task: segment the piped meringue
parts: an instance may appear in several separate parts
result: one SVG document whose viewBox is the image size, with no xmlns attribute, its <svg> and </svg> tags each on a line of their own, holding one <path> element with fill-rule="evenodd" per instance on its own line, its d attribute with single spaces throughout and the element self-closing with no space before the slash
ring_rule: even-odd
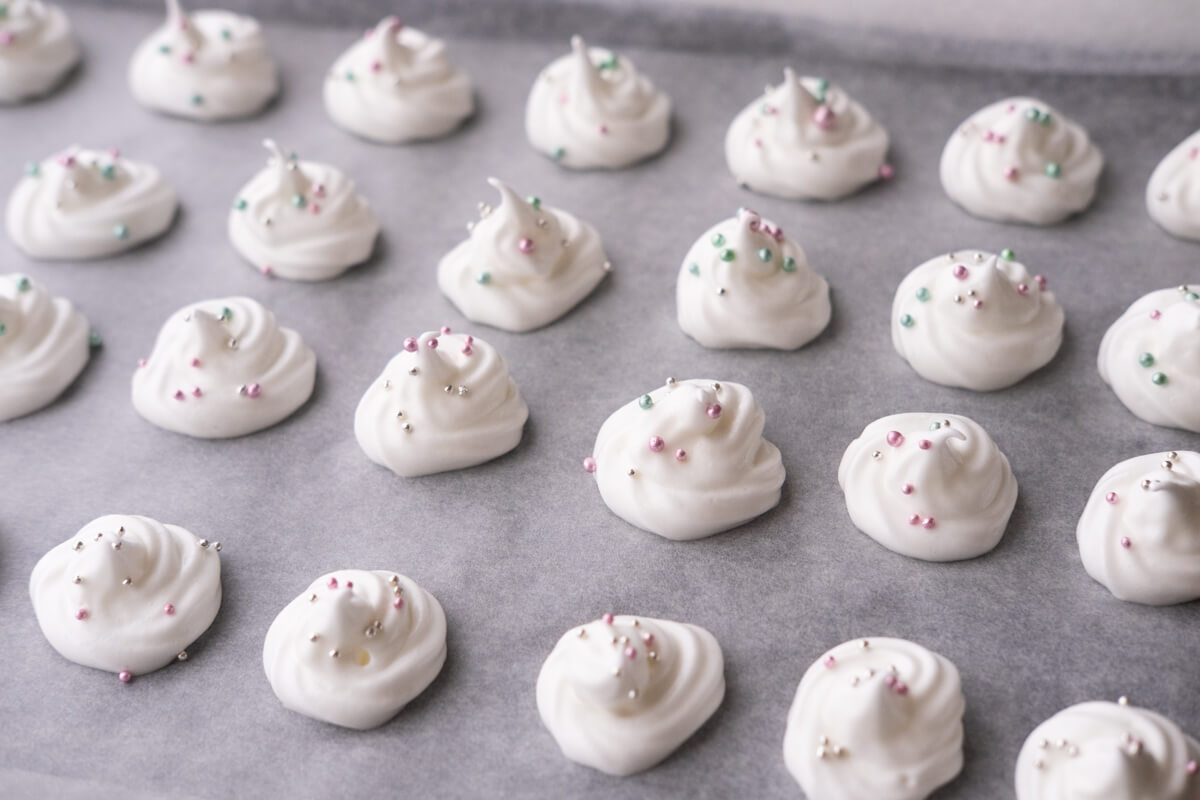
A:
<svg viewBox="0 0 1200 800">
<path fill-rule="evenodd" d="M 785 763 L 809 800 L 920 800 L 956 776 L 963 768 L 963 716 L 965 705 L 958 669 L 948 659 L 905 639 L 873 638 L 850 641 L 833 648 L 808 668 L 799 685 L 789 713 L 783 745 Z"/>
<path fill-rule="evenodd" d="M 1200 287 L 1182 285 L 1176 288 L 1153 291 L 1134 302 L 1112 325 L 1104 335 L 1099 349 L 1098 366 L 1100 375 L 1130 411 L 1151 424 L 1200 431 L 1200 356 Z"/>
<path fill-rule="evenodd" d="M 39 410 L 53 401 L 71 384 L 83 369 L 89 359 L 89 330 L 87 321 L 66 299 L 53 297 L 41 285 L 22 275 L 0 275 L 0 387 L 0 422 L 16 418 Z"/>
<path fill-rule="evenodd" d="M 1099 701 L 1081 703 L 1062 710 L 1033 730 L 1019 751 L 1015 773 L 1016 800 L 1200 800 L 1200 744 L 1169 719 L 1153 711 L 1128 705 L 1124 697 L 1119 703 Z"/>
<path fill-rule="evenodd" d="M 842 90 L 819 77 L 797 77 L 790 68 L 785 68 L 783 84 L 770 86 L 735 117 L 725 136 L 725 159 L 737 182 L 757 192 L 790 199 L 834 200 L 848 195 L 882 177 L 890 177 L 893 169 L 884 162 L 890 141 L 887 133 L 860 104 Z"/>
<path fill-rule="evenodd" d="M 766 416 L 748 388 L 736 383 L 694 379 L 679 381 L 668 379 L 666 385 L 643 395 L 616 410 L 600 428 L 592 455 L 583 461 L 585 469 L 594 474 L 602 499 L 615 514 L 640 528 L 674 540 L 696 540 L 743 524 L 778 505 L 785 474 L 779 450 L 762 436 Z"/>
<path fill-rule="evenodd" d="M 500 205 L 495 208 L 480 202 L 480 221 L 467 224 L 471 235 L 443 257 L 438 267 L 438 282 L 443 293 L 472 321 L 518 333 L 542 327 L 563 315 L 591 293 L 611 268 L 596 228 L 565 211 L 544 205 L 538 197 L 522 199 L 508 186 L 494 177 L 487 180 L 501 195 Z"/>
<path fill-rule="evenodd" d="M 9 236 L 17 247 L 32 258 L 54 260 L 101 258 L 129 250 L 164 233 L 171 224 L 177 208 L 177 195 L 155 166 L 123 157 L 114 149 L 104 153 L 73 146 L 59 154 L 26 166 L 26 173 L 11 193 L 6 210 L 6 220 Z"/>
<path fill-rule="evenodd" d="M 58 6 L 31 0 L 7 0 L 3 4 L 4 13 L 0 15 L 0 103 L 14 103 L 41 96 L 56 88 L 80 59 L 81 54 L 66 13 Z"/>
<path fill-rule="evenodd" d="M 359 445 L 371 460 L 407 477 L 464 468 L 491 460 L 518 446 L 529 411 L 503 357 L 487 342 L 469 335 L 451 334 L 449 327 L 405 339 L 404 348 L 392 359 L 362 397 L 355 414 L 354 429 Z"/>
<path fill-rule="evenodd" d="M 973 420 L 957 414 L 904 413 L 881 418 L 867 426 L 846 450 L 837 473 L 854 526 L 887 548 L 907 556 L 932 561 L 949 561 L 973 558 L 992 550 L 1001 540 L 1017 498 L 1017 484 L 1008 461 L 985 430 Z"/>
<path fill-rule="evenodd" d="M 100 517 L 82 528 L 75 536 L 50 550 L 35 566 L 30 581 L 30 593 L 38 622 L 47 640 L 64 657 L 82 665 L 117 673 L 123 682 L 188 657 L 184 649 L 209 628 L 221 604 L 219 543 L 209 543 L 179 526 L 161 523 L 149 517 L 117 514 Z"/>
<path fill-rule="evenodd" d="M 793 240 L 786 237 L 779 226 L 748 209 L 740 209 L 736 216 L 718 223 L 699 238 L 685 256 L 677 281 L 677 317 L 682 330 L 707 348 L 766 347 L 788 350 L 799 348 L 817 336 L 827 325 L 832 315 L 827 281 L 811 269 L 803 249 Z"/>
<path fill-rule="evenodd" d="M 456 128 L 474 112 L 472 83 L 469 76 L 450 61 L 443 41 L 413 28 L 403 26 L 395 17 L 387 17 L 347 50 L 336 60 L 326 78 L 323 91 L 325 108 L 335 123 L 352 133 L 374 141 L 391 144 L 443 136 Z"/>
<path fill-rule="evenodd" d="M 322 163 L 298 160 L 295 154 L 283 150 L 269 138 L 263 144 L 271 153 L 267 166 L 242 188 L 234 202 L 228 221 L 229 236 L 237 251 L 264 273 L 291 279 L 313 281 L 329 279 L 366 260 L 371 254 L 380 226 L 368 201 L 356 191 L 355 183 L 336 167 Z"/>
<path fill-rule="evenodd" d="M 1077 527 L 1077 539 L 1083 564 L 1089 575 L 1110 590 L 1118 599 L 1153 605 L 1182 603 L 1200 598 L 1200 452 L 1174 451 L 1166 454 L 1150 454 L 1131 458 L 1112 467 L 1098 482 L 1088 500 Z"/>
<path fill-rule="evenodd" d="M 129 65 L 128 79 L 133 96 L 143 106 L 172 115 L 204 121 L 211 121 L 249 116 L 261 110 L 279 91 L 277 69 L 267 50 L 259 23 L 253 18 L 222 10 L 204 10 L 187 14 L 181 9 L 179 0 L 166 0 L 167 16 L 165 23 L 138 45 Z"/>
<path fill-rule="evenodd" d="M 912 270 L 899 285 L 892 307 L 892 340 L 895 348 L 920 376 L 939 384 L 988 392 L 1015 384 L 1050 361 L 1061 347 L 1064 313 L 1042 275 L 1031 275 L 1007 248 L 997 255 L 982 251 L 962 251 L 934 257 Z"/>
<path fill-rule="evenodd" d="M 540 73 L 531 90 L 526 107 L 526 133 L 532 146 L 564 166 L 579 169 L 627 167 L 661 151 L 669 139 L 671 99 L 640 73 L 629 59 L 606 49 L 588 47 L 580 36 L 571 38 L 572 52 L 554 61 Z"/>
<path fill-rule="evenodd" d="M 132 381 L 132 403 L 140 415 L 161 428 L 201 438 L 223 438 L 241 436 L 274 425 L 290 415 L 307 401 L 315 384 L 316 357 L 296 331 L 278 326 L 274 314 L 252 299 L 235 297 L 193 303 L 172 315 L 162 327 L 149 358 L 140 360 Z"/>
<path fill-rule="evenodd" d="M 695 733 L 720 705 L 725 689 L 723 653 L 713 634 L 696 625 L 646 617 L 605 614 L 602 618 L 569 631 L 561 637 L 541 669 L 537 682 L 537 704 L 542 721 L 568 759 L 612 775 L 625 776 L 654 767 Z"/>
<path fill-rule="evenodd" d="M 1147 209 L 1151 218 L 1169 233 L 1182 238 L 1200 240 L 1200 131 L 1196 131 L 1167 154 L 1154 170 L 1147 185 L 1146 194 Z"/>
<path fill-rule="evenodd" d="M 1104 157 L 1083 128 L 1041 100 L 1025 97 L 1013 97 L 991 104 L 972 115 L 952 134 L 942 153 L 940 169 L 941 181 L 948 196 L 975 216 L 1001 221 L 1045 225 L 1056 223 L 1084 209 L 1092 202 Z"/>
<path fill-rule="evenodd" d="M 270 685 L 284 707 L 301 714 L 341 726 L 363 730 L 383 725 L 434 681 L 446 659 L 446 620 L 442 606 L 432 594 L 406 576 L 391 572 L 344 569 L 320 577 L 278 614 L 267 632 L 263 650 L 263 664 Z"/>
</svg>

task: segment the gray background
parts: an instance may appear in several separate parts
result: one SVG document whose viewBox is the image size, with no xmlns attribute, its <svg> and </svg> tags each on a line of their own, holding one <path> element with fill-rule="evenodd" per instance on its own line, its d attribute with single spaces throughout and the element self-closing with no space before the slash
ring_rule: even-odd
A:
<svg viewBox="0 0 1200 800">
<path fill-rule="evenodd" d="M 677 103 L 672 143 L 661 157 L 622 173 L 566 173 L 523 141 L 523 101 L 536 70 L 566 50 L 565 35 L 498 42 L 453 35 L 450 54 L 477 79 L 479 114 L 462 132 L 436 143 L 386 149 L 359 141 L 333 127 L 318 102 L 324 70 L 358 32 L 274 23 L 268 32 L 284 78 L 283 98 L 258 119 L 208 126 L 158 117 L 136 106 L 125 87 L 126 58 L 158 17 L 76 8 L 73 18 L 87 49 L 84 69 L 50 100 L 0 112 L 6 174 L 73 142 L 122 150 L 161 166 L 182 197 L 181 217 L 162 241 L 99 264 L 34 263 L 0 241 L 0 271 L 23 271 L 75 302 L 107 342 L 66 396 L 43 412 L 0 426 L 0 631 L 7 674 L 0 686 L 0 795 L 198 796 L 797 797 L 779 754 L 787 710 L 800 675 L 827 647 L 864 634 L 905 636 L 946 655 L 961 668 L 966 696 L 966 769 L 937 798 L 1008 797 L 1019 744 L 1036 724 L 1070 703 L 1125 694 L 1200 734 L 1197 651 L 1200 604 L 1155 609 L 1118 602 L 1081 569 L 1073 527 L 1095 480 L 1116 461 L 1145 452 L 1200 448 L 1198 435 L 1153 427 L 1132 417 L 1098 378 L 1094 358 L 1104 328 L 1143 292 L 1200 278 L 1200 245 L 1170 239 L 1145 216 L 1143 186 L 1158 158 L 1200 125 L 1200 87 L 1188 79 L 970 71 L 856 61 L 798 40 L 791 58 L 724 43 L 723 52 L 624 49 Z M 669 375 L 736 380 L 754 389 L 789 473 L 780 507 L 741 529 L 695 543 L 673 543 L 631 528 L 609 513 L 579 463 L 608 413 Z M 27 578 L 38 557 L 97 515 L 141 512 L 225 543 L 223 610 L 186 662 L 122 685 L 114 677 L 66 662 L 41 637 L 27 597 Z M 608 610 L 688 620 L 713 630 L 725 649 L 728 696 L 710 722 L 665 763 L 641 776 L 618 780 L 566 762 L 538 720 L 533 687 L 541 662 L 563 630 Z M 367 733 L 344 730 L 282 710 L 261 672 L 261 641 L 276 612 L 321 572 L 348 566 L 402 570 L 435 593 L 448 612 L 450 657 L 439 679 L 393 722 Z M 1022 490 L 1006 537 L 992 554 L 956 565 L 923 563 L 889 553 L 850 525 L 835 477 L 843 447 L 877 416 L 908 410 L 964 413 L 983 424 L 1010 458 Z M 191 301 L 239 293 L 260 299 L 318 352 L 318 387 L 308 406 L 277 428 L 235 441 L 199 441 L 164 432 L 139 419 L 128 402 L 129 377 L 167 315 Z M 946 249 L 1007 247 L 1048 278 L 1067 311 L 1066 343 L 1048 368 L 1010 390 L 980 396 L 918 379 L 890 347 L 888 314 L 895 285 L 913 266 Z M 354 404 L 404 338 L 445 323 L 489 339 L 506 356 L 532 410 L 524 441 L 512 455 L 466 471 L 406 481 L 368 461 L 351 434 Z M 435 288 L 435 261 L 461 238 L 490 173 L 594 222 L 617 270 L 578 310 L 545 330 L 519 336 L 468 325 Z M 780 222 L 834 287 L 834 320 L 825 335 L 797 353 L 706 351 L 682 335 L 673 316 L 677 265 L 696 236 L 743 203 Z M 799 204 L 744 193 L 725 170 L 721 143 L 728 120 L 788 63 L 842 84 L 891 130 L 897 178 L 838 204 Z M 1094 208 L 1073 222 L 1045 230 L 973 220 L 943 197 L 935 168 L 945 137 L 975 108 L 1015 92 L 1040 96 L 1087 127 L 1109 158 Z M 304 156 L 344 167 L 378 208 L 385 230 L 376 258 L 340 279 L 315 286 L 264 278 L 236 257 L 224 234 L 225 215 L 238 188 L 263 165 L 268 134 Z"/>
</svg>

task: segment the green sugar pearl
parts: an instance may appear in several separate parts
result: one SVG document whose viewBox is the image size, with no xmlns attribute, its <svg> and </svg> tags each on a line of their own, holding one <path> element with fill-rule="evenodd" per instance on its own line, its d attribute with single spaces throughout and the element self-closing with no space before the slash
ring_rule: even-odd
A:
<svg viewBox="0 0 1200 800">
<path fill-rule="evenodd" d="M 4 323 L 0 323 L 0 336 L 2 336 L 7 333 L 7 328 L 5 324 Z"/>
<path fill-rule="evenodd" d="M 933 421 L 929 426 L 929 430 L 933 431 L 938 430 L 942 427 L 941 422 L 937 421 Z"/>
<path fill-rule="evenodd" d="M 610 51 L 608 58 L 598 64 L 597 68 L 599 71 L 614 70 L 618 67 L 618 57 L 616 53 Z"/>
<path fill-rule="evenodd" d="M 1151 376 L 1151 380 L 1155 385 L 1162 386 L 1168 384 L 1168 379 L 1164 372 L 1156 372 Z"/>
<path fill-rule="evenodd" d="M 307 204 L 306 198 L 301 194 L 294 194 L 291 199 L 291 204 L 297 208 L 304 209 Z"/>
<path fill-rule="evenodd" d="M 1045 176 L 1056 179 L 1061 176 L 1061 167 L 1058 163 L 1050 162 L 1045 166 Z"/>
<path fill-rule="evenodd" d="M 1041 112 L 1037 109 L 1031 107 L 1025 111 L 1024 115 L 1026 119 L 1035 122 L 1039 120 L 1041 116 Z"/>
<path fill-rule="evenodd" d="M 193 93 L 191 96 L 190 101 L 193 106 L 198 106 L 203 105 L 204 99 L 202 95 L 198 93 Z"/>
<path fill-rule="evenodd" d="M 232 39 L 232 31 L 227 28 L 223 28 L 220 33 L 222 38 L 227 41 Z"/>
<path fill-rule="evenodd" d="M 535 196 L 530 196 L 526 198 L 528 203 L 536 210 L 541 210 L 541 201 L 539 197 Z"/>
<path fill-rule="evenodd" d="M 168 55 L 171 53 L 171 49 L 170 45 L 164 44 L 158 47 L 158 52 L 164 55 Z"/>
<path fill-rule="evenodd" d="M 1200 295 L 1194 292 L 1187 292 L 1184 296 L 1185 300 L 1194 301 L 1200 299 Z"/>
<path fill-rule="evenodd" d="M 128 226 L 122 223 L 116 224 L 113 229 L 113 233 L 116 238 L 124 240 L 128 238 L 129 234 L 129 230 Z"/>
<path fill-rule="evenodd" d="M 653 400 L 649 394 L 644 394 L 638 401 L 638 405 L 644 410 L 648 410 L 654 405 Z"/>
<path fill-rule="evenodd" d="M 1155 361 L 1155 357 L 1149 352 L 1143 352 L 1138 357 L 1138 363 L 1144 367 L 1149 367 L 1154 365 Z"/>
<path fill-rule="evenodd" d="M 733 261 L 736 257 L 735 251 L 729 248 L 722 248 L 719 253 L 719 257 L 722 261 L 729 262 Z"/>
<path fill-rule="evenodd" d="M 908 314 L 904 314 L 898 319 L 901 325 L 906 328 L 911 328 L 915 324 L 915 320 L 912 316 Z"/>
<path fill-rule="evenodd" d="M 244 198 L 237 198 L 234 203 L 234 209 L 241 211 L 246 209 L 248 204 Z"/>
<path fill-rule="evenodd" d="M 356 78 L 354 72 L 347 70 L 344 74 L 344 79 L 348 82 L 355 82 Z"/>
<path fill-rule="evenodd" d="M 30 177 L 38 177 L 40 174 L 40 165 L 35 162 L 30 162 L 25 165 L 24 171 L 26 175 Z"/>
<path fill-rule="evenodd" d="M 7 3 L 0 3 L 0 19 L 5 19 L 8 15 L 8 7 Z"/>
<path fill-rule="evenodd" d="M 722 247 L 725 243 L 725 237 L 720 233 L 715 233 L 711 238 L 711 242 L 712 246 L 717 247 Z"/>
<path fill-rule="evenodd" d="M 916 294 L 916 298 L 922 302 L 927 302 L 930 298 L 930 293 L 928 289 L 924 287 L 922 287 L 917 290 Z"/>
<path fill-rule="evenodd" d="M 94 330 L 89 332 L 89 347 L 96 348 L 103 346 L 103 340 L 100 334 Z"/>
<path fill-rule="evenodd" d="M 757 253 L 759 260 L 765 263 L 771 261 L 773 255 L 771 250 L 767 248 L 761 248 Z"/>
<path fill-rule="evenodd" d="M 108 164 L 101 167 L 99 169 L 101 177 L 107 180 L 112 180 L 115 176 L 115 166 L 112 164 Z"/>
<path fill-rule="evenodd" d="M 491 276 L 489 272 L 483 272 L 478 275 L 476 279 L 476 283 L 482 286 L 490 284 L 491 280 Z"/>
<path fill-rule="evenodd" d="M 1051 114 L 1048 112 L 1042 112 L 1039 122 L 1044 126 L 1049 126 L 1051 122 Z"/>
<path fill-rule="evenodd" d="M 562 160 L 565 156 L 566 152 L 563 147 L 558 147 L 551 154 L 553 159 L 557 161 Z"/>
<path fill-rule="evenodd" d="M 795 259 L 790 256 L 784 258 L 782 265 L 783 272 L 791 273 L 795 272 L 797 267 Z"/>
<path fill-rule="evenodd" d="M 223 307 L 219 315 L 219 319 L 226 322 L 232 319 L 233 313 L 231 308 L 227 307 Z"/>
<path fill-rule="evenodd" d="M 699 276 L 700 272 L 699 265 L 695 263 L 691 263 L 688 268 L 689 273 L 695 276 Z"/>
<path fill-rule="evenodd" d="M 1004 248 L 1000 253 L 1001 258 L 1007 261 L 1013 261 L 1015 258 L 1015 254 L 1013 250 L 1009 248 Z"/>
<path fill-rule="evenodd" d="M 18 291 L 23 292 L 29 291 L 32 286 L 31 280 L 26 277 L 20 277 L 17 282 L 17 287 Z"/>
</svg>

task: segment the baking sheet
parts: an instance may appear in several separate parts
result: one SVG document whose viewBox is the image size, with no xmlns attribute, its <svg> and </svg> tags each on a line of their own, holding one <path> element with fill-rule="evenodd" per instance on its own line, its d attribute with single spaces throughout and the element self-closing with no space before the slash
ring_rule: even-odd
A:
<svg viewBox="0 0 1200 800">
<path fill-rule="evenodd" d="M 86 46 L 86 64 L 63 91 L 40 103 L 0 110 L 4 172 L 15 182 L 23 164 L 74 142 L 156 162 L 180 191 L 183 211 L 167 238 L 117 259 L 81 264 L 34 263 L 0 240 L 0 272 L 23 271 L 76 303 L 106 340 L 79 381 L 50 409 L 0 427 L 0 630 L 8 673 L 0 686 L 0 794 L 7 796 L 229 796 L 756 797 L 800 795 L 780 756 L 786 713 L 802 671 L 826 649 L 853 636 L 908 637 L 951 658 L 961 670 L 967 702 L 965 771 L 936 798 L 1008 797 L 1019 744 L 1036 724 L 1071 703 L 1127 695 L 1200 735 L 1200 692 L 1196 692 L 1199 603 L 1156 609 L 1118 602 L 1082 571 L 1073 527 L 1094 483 L 1113 462 L 1145 452 L 1200 448 L 1200 437 L 1138 422 L 1100 381 L 1094 359 L 1104 329 L 1141 293 L 1200 278 L 1200 246 L 1168 238 L 1144 214 L 1143 186 L 1157 160 L 1200 123 L 1200 85 L 1188 79 L 1054 76 L 946 70 L 745 53 L 623 51 L 673 96 L 677 110 L 670 149 L 636 170 L 570 174 L 532 151 L 523 140 L 523 101 L 537 70 L 567 49 L 565 39 L 494 43 L 452 37 L 449 52 L 477 80 L 479 113 L 459 134 L 438 142 L 406 147 L 372 146 L 334 128 L 318 101 L 325 69 L 359 32 L 273 24 L 267 33 L 285 80 L 282 99 L 254 120 L 208 126 L 156 116 L 136 106 L 125 85 L 126 58 L 159 18 L 78 8 L 72 14 Z M 609 412 L 670 376 L 738 380 L 754 389 L 788 472 L 781 506 L 746 527 L 696 543 L 673 543 L 631 528 L 609 512 L 579 464 Z M 186 662 L 122 685 L 114 677 L 66 662 L 40 637 L 25 587 L 36 559 L 94 517 L 113 512 L 146 514 L 223 542 L 224 608 Z M 613 779 L 566 761 L 538 720 L 533 691 L 539 666 L 563 630 L 608 610 L 688 620 L 711 629 L 724 647 L 728 692 L 720 711 L 672 757 L 639 777 Z M 449 660 L 437 681 L 389 725 L 367 733 L 344 730 L 283 710 L 261 672 L 261 642 L 274 615 L 320 573 L 343 567 L 399 569 L 441 599 L 449 620 Z M 835 478 L 842 449 L 874 418 L 917 410 L 963 413 L 982 423 L 1010 458 L 1022 492 L 1005 538 L 991 555 L 957 564 L 922 563 L 888 552 L 851 526 Z M 128 399 L 130 375 L 167 315 L 191 301 L 242 293 L 262 301 L 317 351 L 318 387 L 308 405 L 281 426 L 235 441 L 199 441 L 161 431 L 137 417 Z M 891 349 L 888 318 L 895 285 L 913 267 L 940 251 L 1012 247 L 1029 267 L 1047 275 L 1067 313 L 1066 342 L 1052 365 L 1014 388 L 982 396 L 921 381 Z M 352 437 L 352 412 L 362 392 L 407 337 L 443 324 L 487 338 L 505 355 L 532 411 L 524 441 L 512 455 L 466 471 L 406 481 L 368 461 Z M 436 288 L 435 263 L 460 239 L 492 173 L 597 225 L 616 270 L 585 304 L 550 328 L 521 336 L 468 325 Z M 675 272 L 694 238 L 744 203 L 784 225 L 834 287 L 834 322 L 816 342 L 796 353 L 706 351 L 680 333 L 674 318 Z M 802 204 L 754 196 L 738 188 L 722 162 L 723 131 L 733 115 L 788 64 L 842 84 L 890 129 L 897 178 L 838 204 Z M 1109 158 L 1094 207 L 1079 219 L 1045 230 L 971 219 L 940 192 L 936 163 L 946 136 L 974 109 L 1018 92 L 1039 96 L 1086 126 Z M 264 163 L 263 137 L 348 170 L 378 209 L 385 231 L 376 258 L 342 278 L 316 286 L 264 278 L 239 259 L 225 237 L 225 215 L 238 188 Z"/>
</svg>

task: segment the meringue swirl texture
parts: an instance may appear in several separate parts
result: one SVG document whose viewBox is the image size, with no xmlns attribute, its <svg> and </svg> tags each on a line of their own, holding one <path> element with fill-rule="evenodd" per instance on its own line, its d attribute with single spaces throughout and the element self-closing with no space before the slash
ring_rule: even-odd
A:
<svg viewBox="0 0 1200 800">
<path fill-rule="evenodd" d="M 736 383 L 694 379 L 671 382 L 622 406 L 607 419 L 598 433 L 592 456 L 584 464 L 594 475 L 603 500 L 613 512 L 631 524 L 670 539 L 691 541 L 742 525 L 778 504 L 785 475 L 779 450 L 762 436 L 766 416 L 748 388 Z"/>
<path fill-rule="evenodd" d="M 195 303 L 173 314 L 161 329 L 150 356 L 140 361 L 132 381 L 132 401 L 139 414 L 161 428 L 200 438 L 226 438 L 248 434 L 278 423 L 305 403 L 313 391 L 317 358 L 296 331 L 278 326 L 274 314 L 252 299 L 235 297 Z"/>
<path fill-rule="evenodd" d="M 767 88 L 764 94 L 747 105 L 732 121 L 725 138 L 725 158 L 735 180 L 754 191 L 788 199 L 836 200 L 850 194 L 886 174 L 885 159 L 889 144 L 888 134 L 860 104 L 839 88 L 816 76 L 800 78 L 788 67 L 781 85 Z"/>
<path fill-rule="evenodd" d="M 228 218 L 228 231 L 233 247 L 262 272 L 290 279 L 314 281 L 332 278 L 369 258 L 381 227 L 369 203 L 356 190 L 355 183 L 336 167 L 321 163 L 297 160 L 294 154 L 286 153 L 271 139 L 263 142 L 272 155 L 265 169 L 257 174 L 238 194 Z"/>
<path fill-rule="evenodd" d="M 263 664 L 270 685 L 284 707 L 301 714 L 341 726 L 362 730 L 378 727 L 393 717 L 436 678 L 446 659 L 446 618 L 441 605 L 433 595 L 408 577 L 388 571 L 344 569 L 320 577 L 278 614 L 267 632 L 263 650 Z"/>
<path fill-rule="evenodd" d="M 349 132 L 373 141 L 389 144 L 440 137 L 452 131 L 474 112 L 472 83 L 469 76 L 450 61 L 443 41 L 420 31 L 403 25 L 393 17 L 387 17 L 337 59 L 326 77 L 323 93 L 325 108 L 333 121 Z"/>
<path fill-rule="evenodd" d="M 202 121 L 210 121 L 246 117 L 260 111 L 280 91 L 277 69 L 267 50 L 259 23 L 253 18 L 222 10 L 207 10 L 186 14 L 177 0 L 166 0 L 167 16 L 165 23 L 138 45 L 129 65 L 128 80 L 135 99 L 144 106 L 167 114 Z"/>
<path fill-rule="evenodd" d="M 640 72 L 628 58 L 605 49 L 589 48 L 580 36 L 571 39 L 572 52 L 554 61 L 540 73 L 531 90 L 526 107 L 526 132 L 531 145 L 563 166 L 577 169 L 624 168 L 660 152 L 669 140 L 671 99 Z"/>
<path fill-rule="evenodd" d="M 1081 703 L 1062 710 L 1033 730 L 1019 751 L 1015 773 L 1016 800 L 1200 800 L 1200 776 L 1197 769 L 1200 745 L 1169 719 L 1153 711 L 1121 703 L 1095 701 Z"/>
<path fill-rule="evenodd" d="M 1041 225 L 1055 224 L 1084 209 L 1092 202 L 1104 157 L 1083 128 L 1041 100 L 1025 97 L 1013 97 L 991 104 L 966 119 L 951 136 L 943 150 L 940 167 L 941 182 L 948 196 L 973 215 L 993 220 Z"/>
<path fill-rule="evenodd" d="M 713 634 L 696 625 L 652 618 L 605 614 L 602 618 L 569 631 L 560 638 L 539 672 L 536 690 L 538 708 L 542 721 L 568 759 L 612 775 L 624 776 L 647 770 L 664 759 L 694 734 L 719 707 L 725 692 L 723 653 Z"/>
<path fill-rule="evenodd" d="M 1200 240 L 1200 131 L 1196 131 L 1167 154 L 1155 169 L 1147 185 L 1146 196 L 1147 209 L 1151 218 L 1168 232 L 1180 238 Z"/>
<path fill-rule="evenodd" d="M 122 157 L 116 150 L 101 152 L 73 146 L 58 155 L 27 165 L 26 173 L 11 193 L 6 211 L 7 230 L 14 244 L 32 258 L 50 260 L 82 260 L 106 257 L 129 250 L 164 233 L 174 218 L 177 206 L 176 193 L 154 165 Z"/>
<path fill-rule="evenodd" d="M 844 491 L 848 512 L 856 527 L 887 548 L 907 556 L 932 561 L 949 561 L 973 558 L 992 550 L 1001 540 L 1017 498 L 1017 484 L 1008 461 L 985 430 L 973 420 L 959 415 L 924 413 L 904 413 L 881 418 L 870 424 L 846 449 L 838 471 L 839 484 Z"/>
<path fill-rule="evenodd" d="M 546 206 L 536 196 L 524 200 L 496 177 L 488 181 L 500 194 L 500 204 L 496 208 L 480 203 L 480 221 L 467 224 L 471 235 L 442 258 L 438 266 L 438 286 L 469 320 L 514 332 L 523 332 L 539 328 L 561 317 L 593 291 L 611 268 L 596 228 L 562 210 Z"/>
<path fill-rule="evenodd" d="M 65 299 L 52 297 L 41 285 L 22 275 L 0 275 L 0 385 L 0 421 L 14 419 L 43 408 L 60 395 L 82 371 L 89 358 L 89 328 L 86 319 Z"/>
<path fill-rule="evenodd" d="M 184 657 L 185 648 L 207 630 L 221 607 L 219 544 L 201 540 L 185 529 L 142 516 L 117 514 L 100 517 L 82 528 L 75 536 L 52 549 L 35 565 L 30 581 L 30 593 L 39 625 L 50 644 L 66 658 L 82 665 L 121 674 L 122 680 L 156 670 Z"/>
<path fill-rule="evenodd" d="M 804 673 L 789 713 L 783 745 L 785 764 L 809 800 L 920 800 L 955 777 L 963 767 L 963 716 L 965 705 L 958 669 L 946 658 L 912 642 L 893 638 L 875 638 L 848 641 L 827 652 Z"/>
<path fill-rule="evenodd" d="M 1153 291 L 1134 302 L 1110 327 L 1101 341 L 1098 359 L 1099 374 L 1130 411 L 1151 424 L 1200 432 L 1200 361 L 1200 286 L 1182 285 L 1176 288 Z"/>
<path fill-rule="evenodd" d="M 59 6 L 43 3 L 36 0 L 7 0 L 3 3 L 4 13 L 0 15 L 0 103 L 14 103 L 45 95 L 58 86 L 80 59 L 80 48 L 74 37 L 67 15 Z"/>
<path fill-rule="evenodd" d="M 718 223 L 701 236 L 686 254 L 677 279 L 677 317 L 682 330 L 707 348 L 765 347 L 788 350 L 799 348 L 817 336 L 827 325 L 831 316 L 829 287 L 824 278 L 812 271 L 802 247 L 784 235 L 781 227 L 744 208 L 735 217 Z"/>
<path fill-rule="evenodd" d="M 529 411 L 503 359 L 491 344 L 472 336 L 453 334 L 446 328 L 405 340 L 405 347 L 392 359 L 362 397 L 355 414 L 354 430 L 361 449 L 375 462 L 407 477 L 464 468 L 491 460 L 518 446 Z"/>
<path fill-rule="evenodd" d="M 1083 564 L 1089 575 L 1120 599 L 1154 606 L 1181 603 L 1200 598 L 1200 452 L 1174 451 L 1166 454 L 1149 454 L 1128 459 L 1112 467 L 1097 483 L 1078 522 L 1077 539 Z"/>
<path fill-rule="evenodd" d="M 1011 386 L 1051 361 L 1062 343 L 1064 313 L 1043 275 L 1032 276 L 1009 249 L 999 255 L 981 251 L 963 251 L 937 256 L 915 268 L 899 285 L 892 307 L 892 339 L 895 349 L 923 378 L 940 384 L 980 391 L 991 391 Z"/>
</svg>

